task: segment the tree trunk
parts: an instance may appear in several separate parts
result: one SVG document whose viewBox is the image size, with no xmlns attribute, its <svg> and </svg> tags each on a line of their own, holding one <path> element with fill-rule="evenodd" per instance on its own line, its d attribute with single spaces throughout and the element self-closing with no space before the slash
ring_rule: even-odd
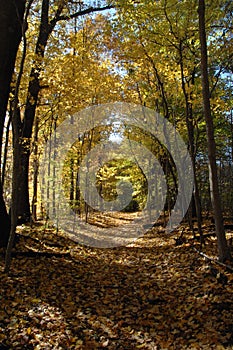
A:
<svg viewBox="0 0 233 350">
<path fill-rule="evenodd" d="M 49 0 L 43 0 L 41 18 L 40 29 L 35 51 L 36 58 L 30 74 L 30 80 L 28 88 L 26 105 L 21 130 L 18 131 L 22 140 L 20 149 L 19 150 L 19 155 L 21 159 L 19 173 L 20 179 L 19 195 L 18 212 L 17 214 L 19 222 L 29 222 L 31 214 L 30 209 L 29 188 L 28 183 L 30 150 L 30 146 L 35 115 L 40 89 L 40 84 L 39 80 L 41 69 L 41 62 L 44 56 L 44 52 L 46 47 L 49 36 L 53 28 L 50 28 L 48 21 L 49 5 Z"/>
<path fill-rule="evenodd" d="M 1 178 L 3 190 L 4 193 L 4 186 L 6 174 L 7 158 L 8 153 L 9 139 L 10 132 L 11 120 L 11 116 L 10 116 L 7 122 L 5 136 L 4 134 L 5 140 L 5 144 L 2 156 L 2 171 Z"/>
<path fill-rule="evenodd" d="M 208 146 L 209 172 L 210 189 L 211 199 L 214 215 L 215 225 L 218 244 L 218 250 L 219 260 L 223 262 L 231 258 L 230 250 L 227 244 L 224 228 L 220 197 L 219 192 L 217 172 L 216 157 L 216 145 L 214 135 L 214 127 L 213 120 L 211 114 L 210 97 L 210 93 L 208 71 L 208 59 L 206 38 L 205 19 L 205 0 L 199 0 L 198 12 L 199 16 L 199 34 L 201 46 L 201 64 L 202 82 L 202 86 L 203 104 L 206 127 Z"/>
<path fill-rule="evenodd" d="M 0 0 L 0 155 L 2 151 L 3 132 L 6 112 L 10 89 L 10 85 L 15 64 L 16 56 L 21 39 L 22 33 L 22 24 L 25 7 L 25 0 L 19 0 L 15 1 L 11 0 L 6 1 L 4 0 Z M 8 214 L 6 208 L 3 196 L 3 191 L 2 184 L 0 184 L 0 217 L 1 227 L 0 246 L 6 246 L 8 241 L 10 229 L 10 219 Z"/>
<path fill-rule="evenodd" d="M 194 144 L 194 134 L 193 117 L 192 94 L 189 95 L 187 91 L 186 86 L 184 74 L 184 67 L 182 47 L 182 42 L 180 42 L 179 54 L 180 56 L 180 66 L 182 82 L 182 90 L 184 95 L 185 101 L 185 111 L 186 123 L 188 132 L 189 146 L 193 170 L 194 180 L 194 189 L 193 194 L 195 206 L 197 217 L 198 231 L 200 238 L 201 244 L 204 243 L 202 228 L 202 221 L 201 210 L 199 190 L 197 178 L 196 165 L 196 152 Z M 192 83 L 194 86 L 194 72 L 193 70 L 192 79 Z M 193 230 L 193 225 L 192 228 Z"/>
<path fill-rule="evenodd" d="M 32 217 L 35 222 L 37 219 L 37 210 L 38 190 L 38 181 L 39 165 L 38 146 L 38 135 L 39 127 L 38 118 L 36 118 L 35 122 L 34 133 L 33 158 L 34 156 L 33 163 L 33 189 L 32 208 Z"/>
<path fill-rule="evenodd" d="M 11 227 L 9 239 L 7 246 L 5 260 L 5 270 L 4 268 L 5 273 L 9 273 L 11 258 L 11 254 L 15 239 L 15 235 L 18 216 L 17 218 L 18 208 L 18 195 L 19 193 L 18 188 L 20 183 L 18 175 L 18 171 L 20 168 L 20 164 L 21 160 L 20 155 L 20 146 L 21 140 L 18 133 L 17 134 L 17 129 L 16 125 L 18 120 L 17 119 L 14 114 L 12 119 L 13 135 L 13 163 L 12 186 L 12 192 L 11 215 Z"/>
<path fill-rule="evenodd" d="M 3 196 L 3 192 L 1 182 L 0 183 L 0 216 L 1 228 L 0 243 L 0 247 L 6 247 L 8 242 L 10 231 L 10 218 L 7 212 Z"/>
<path fill-rule="evenodd" d="M 28 184 L 29 174 L 29 168 L 30 148 L 30 144 L 28 140 L 25 140 L 25 142 L 21 142 L 22 138 L 19 138 L 20 143 L 19 145 L 18 156 L 20 157 L 20 161 L 18 164 L 18 180 L 19 178 L 18 184 L 19 182 L 18 193 L 17 218 L 17 224 L 22 224 L 30 221 L 31 213 L 30 209 L 29 194 L 29 188 Z"/>
</svg>

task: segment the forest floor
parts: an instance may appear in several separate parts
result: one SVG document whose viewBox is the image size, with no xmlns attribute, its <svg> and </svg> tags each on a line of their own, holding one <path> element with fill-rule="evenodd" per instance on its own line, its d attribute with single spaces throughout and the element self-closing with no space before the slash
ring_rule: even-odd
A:
<svg viewBox="0 0 233 350">
<path fill-rule="evenodd" d="M 166 235 L 162 226 L 157 226 L 147 232 L 144 236 L 128 246 L 109 249 L 92 248 L 79 245 L 61 233 L 57 233 L 54 228 L 43 223 L 32 226 L 18 226 L 19 239 L 14 250 L 11 268 L 9 275 L 4 274 L 4 262 L 2 253 L 0 263 L 0 349 L 41 349 L 45 350 L 74 349 L 92 350 L 96 349 L 123 350 L 131 349 L 172 350 L 185 349 L 194 350 L 203 349 L 210 350 L 233 349 L 233 272 L 202 256 L 193 248 L 200 249 L 200 244 L 193 240 L 189 228 L 183 225 L 185 241 L 177 246 L 175 240 L 180 234 L 182 226 L 171 236 Z M 217 260 L 216 238 L 210 234 L 202 251 L 210 257 Z M 205 223 L 203 232 L 208 234 L 214 230 L 209 223 Z M 232 237 L 233 233 L 227 232 L 227 238 Z"/>
</svg>

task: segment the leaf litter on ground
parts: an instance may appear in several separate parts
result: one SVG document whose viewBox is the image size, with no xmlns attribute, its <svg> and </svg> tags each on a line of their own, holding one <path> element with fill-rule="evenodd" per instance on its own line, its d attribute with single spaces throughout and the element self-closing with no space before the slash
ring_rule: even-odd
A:
<svg viewBox="0 0 233 350">
<path fill-rule="evenodd" d="M 12 260 L 12 267 L 8 276 L 3 273 L 4 267 L 3 256 L 0 263 L 1 287 L 0 302 L 0 345 L 6 349 L 56 349 L 82 349 L 86 350 L 99 349 L 120 350 L 133 349 L 170 350 L 187 349 L 192 350 L 207 349 L 233 349 L 233 274 L 222 267 L 209 261 L 198 254 L 192 247 L 200 248 L 199 243 L 192 240 L 188 228 L 184 226 L 186 239 L 184 243 L 176 247 L 174 237 L 180 236 L 178 231 L 167 237 L 162 228 L 158 226 L 150 230 L 143 236 L 128 246 L 109 249 L 92 248 L 79 245 L 51 227 L 39 226 L 21 226 L 18 231 L 19 237 Z M 217 255 L 215 236 L 206 241 L 203 252 L 214 259 Z M 217 277 L 221 274 L 227 277 L 223 281 Z M 210 232 L 207 224 L 204 232 Z"/>
</svg>

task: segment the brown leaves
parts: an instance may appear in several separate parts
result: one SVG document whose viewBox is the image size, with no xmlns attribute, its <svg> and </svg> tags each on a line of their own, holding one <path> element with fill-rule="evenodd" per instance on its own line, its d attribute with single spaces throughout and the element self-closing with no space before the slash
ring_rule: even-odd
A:
<svg viewBox="0 0 233 350">
<path fill-rule="evenodd" d="M 97 249 L 81 247 L 59 236 L 49 233 L 40 248 L 47 246 L 46 239 L 50 242 L 49 252 L 53 251 L 53 240 L 56 251 L 64 249 L 73 253 L 64 258 L 54 256 L 17 257 L 13 259 L 12 272 L 9 277 L 3 274 L 3 262 L 1 270 L 0 319 L 0 341 L 15 349 L 123 349 L 209 349 L 225 349 L 233 343 L 232 315 L 233 309 L 232 297 L 233 275 L 216 266 L 218 273 L 224 273 L 228 279 L 227 284 L 222 284 L 212 275 L 207 263 L 188 244 L 175 247 L 174 240 L 163 235 L 161 229 L 158 234 L 152 231 L 129 246 L 115 249 Z M 215 252 L 209 241 L 206 248 L 208 254 L 214 256 Z M 29 244 L 28 238 L 20 243 L 22 249 Z M 41 239 L 39 230 L 31 234 Z"/>
</svg>

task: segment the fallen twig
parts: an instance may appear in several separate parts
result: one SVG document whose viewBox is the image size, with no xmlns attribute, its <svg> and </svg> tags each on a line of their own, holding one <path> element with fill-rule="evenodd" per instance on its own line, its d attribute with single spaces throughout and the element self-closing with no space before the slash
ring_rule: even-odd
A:
<svg viewBox="0 0 233 350">
<path fill-rule="evenodd" d="M 204 253 L 199 250 L 193 246 L 192 247 L 195 251 L 206 259 L 208 259 L 208 260 L 213 262 L 225 268 L 229 271 L 233 272 L 233 268 L 232 267 L 221 262 L 215 259 L 208 256 Z"/>
</svg>

